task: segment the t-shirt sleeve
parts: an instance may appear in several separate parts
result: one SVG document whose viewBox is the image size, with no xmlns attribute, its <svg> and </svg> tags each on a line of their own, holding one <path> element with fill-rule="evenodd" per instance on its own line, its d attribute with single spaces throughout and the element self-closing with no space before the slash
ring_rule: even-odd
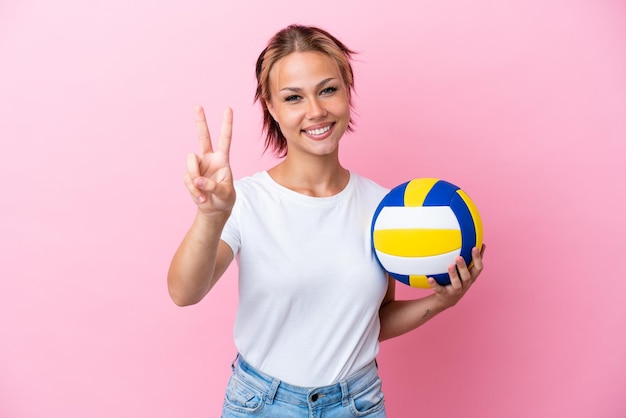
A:
<svg viewBox="0 0 626 418">
<path fill-rule="evenodd" d="M 239 218 L 241 210 L 241 192 L 235 185 L 237 197 L 230 216 L 221 234 L 221 240 L 225 242 L 229 245 L 235 256 L 238 254 L 241 243 L 241 238 Z"/>
</svg>

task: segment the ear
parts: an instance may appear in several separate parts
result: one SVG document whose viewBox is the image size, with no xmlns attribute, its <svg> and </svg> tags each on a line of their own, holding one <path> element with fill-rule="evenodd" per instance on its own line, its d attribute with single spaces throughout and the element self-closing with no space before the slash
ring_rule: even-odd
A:
<svg viewBox="0 0 626 418">
<path fill-rule="evenodd" d="M 264 100 L 266 106 L 268 110 L 268 111 L 274 120 L 276 121 L 276 112 L 271 102 L 271 100 Z"/>
</svg>

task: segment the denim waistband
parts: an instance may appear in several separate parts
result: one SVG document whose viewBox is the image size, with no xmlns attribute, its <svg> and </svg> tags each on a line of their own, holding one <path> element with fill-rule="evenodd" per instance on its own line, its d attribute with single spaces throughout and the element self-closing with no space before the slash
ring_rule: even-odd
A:
<svg viewBox="0 0 626 418">
<path fill-rule="evenodd" d="M 285 402 L 301 405 L 306 405 L 312 403 L 319 406 L 341 402 L 343 406 L 348 404 L 350 395 L 360 392 L 375 382 L 378 377 L 378 368 L 375 360 L 347 378 L 335 384 L 318 387 L 302 387 L 289 384 L 266 374 L 256 369 L 238 355 L 233 364 L 233 371 L 239 377 L 265 394 L 267 403 L 271 404 L 276 399 Z"/>
</svg>

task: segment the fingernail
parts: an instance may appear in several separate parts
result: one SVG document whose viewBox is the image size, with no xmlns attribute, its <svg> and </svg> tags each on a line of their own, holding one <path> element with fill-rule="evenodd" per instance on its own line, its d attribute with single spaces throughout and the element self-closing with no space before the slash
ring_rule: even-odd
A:
<svg viewBox="0 0 626 418">
<path fill-rule="evenodd" d="M 206 184 L 206 180 L 203 178 L 199 178 L 197 181 L 197 186 L 202 187 L 204 187 Z"/>
</svg>

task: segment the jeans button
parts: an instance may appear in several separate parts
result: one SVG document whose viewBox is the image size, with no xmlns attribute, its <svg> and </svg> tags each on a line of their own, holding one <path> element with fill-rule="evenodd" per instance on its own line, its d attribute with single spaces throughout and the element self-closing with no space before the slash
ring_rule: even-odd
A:
<svg viewBox="0 0 626 418">
<path fill-rule="evenodd" d="M 313 402 L 317 401 L 319 396 L 317 395 L 319 394 L 313 394 L 311 397 L 311 401 Z"/>
</svg>

